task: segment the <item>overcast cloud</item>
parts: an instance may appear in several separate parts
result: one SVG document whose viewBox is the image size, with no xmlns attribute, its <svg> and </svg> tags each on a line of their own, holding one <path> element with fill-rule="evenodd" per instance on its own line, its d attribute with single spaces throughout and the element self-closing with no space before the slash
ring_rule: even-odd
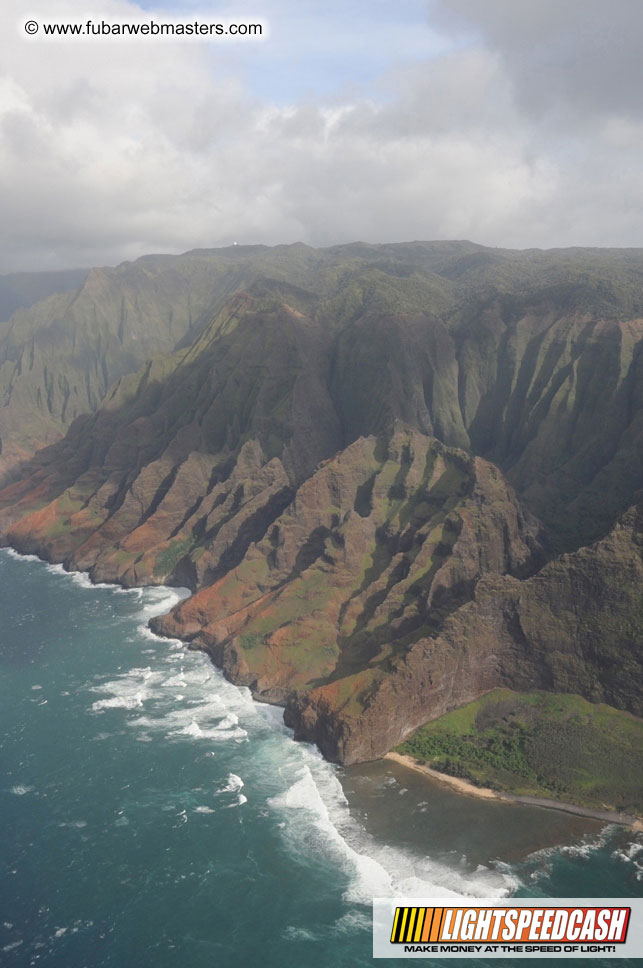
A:
<svg viewBox="0 0 643 968">
<path fill-rule="evenodd" d="M 260 44 L 39 42 L 22 39 L 18 25 L 26 18 L 127 20 L 141 15 L 141 7 L 121 0 L 39 0 L 3 0 L 0 65 L 0 271 L 113 263 L 147 253 L 242 242 L 330 244 L 360 239 L 376 242 L 459 237 L 497 246 L 643 245 L 643 100 L 640 95 L 643 6 L 635 0 L 534 0 L 436 0 L 292 2 L 268 0 L 233 7 L 236 20 L 260 16 L 270 21 L 271 38 Z M 166 2 L 156 8 L 175 15 L 191 15 L 197 4 Z M 218 19 L 232 8 L 211 5 L 204 19 Z"/>
</svg>

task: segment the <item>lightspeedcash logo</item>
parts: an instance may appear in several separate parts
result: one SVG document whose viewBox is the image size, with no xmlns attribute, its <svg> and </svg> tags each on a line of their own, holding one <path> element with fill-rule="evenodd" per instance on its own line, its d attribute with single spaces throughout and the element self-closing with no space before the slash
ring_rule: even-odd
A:
<svg viewBox="0 0 643 968">
<path fill-rule="evenodd" d="M 436 907 L 396 907 L 390 943 L 421 943 L 429 941 L 456 944 L 479 941 L 489 944 L 513 943 L 544 943 L 559 942 L 571 944 L 581 941 L 588 943 L 625 943 L 630 907 L 614 908 L 595 907 L 588 908 L 524 907 L 520 908 Z"/>
<path fill-rule="evenodd" d="M 475 901 L 468 905 L 463 903 L 392 899 L 374 899 L 373 957 L 425 957 L 429 955 L 464 957 L 544 957 L 548 955 L 559 957 L 643 957 L 643 899 L 544 899 L 538 903 L 529 898 Z"/>
</svg>

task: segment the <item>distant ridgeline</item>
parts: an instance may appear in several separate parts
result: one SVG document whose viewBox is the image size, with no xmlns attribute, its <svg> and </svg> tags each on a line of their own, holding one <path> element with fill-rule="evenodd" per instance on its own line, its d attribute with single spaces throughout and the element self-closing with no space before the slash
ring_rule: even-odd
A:
<svg viewBox="0 0 643 968">
<path fill-rule="evenodd" d="M 0 275 L 0 326 L 9 319 L 16 310 L 23 307 L 29 307 L 55 293 L 62 293 L 76 289 L 81 286 L 88 274 L 88 270 L 72 270 L 29 272 L 19 272 Z"/>
<path fill-rule="evenodd" d="M 286 705 L 285 720 L 332 759 L 349 762 L 379 757 L 425 723 L 495 687 L 571 693 L 643 716 L 643 250 L 576 249 L 514 252 L 457 241 L 388 245 L 237 247 L 144 259 L 90 272 L 79 287 L 18 310 L 0 328 L 0 538 L 9 545 L 123 585 L 170 583 L 189 586 L 195 593 L 154 626 L 208 651 L 233 681 L 249 685 L 256 696 Z"/>
</svg>

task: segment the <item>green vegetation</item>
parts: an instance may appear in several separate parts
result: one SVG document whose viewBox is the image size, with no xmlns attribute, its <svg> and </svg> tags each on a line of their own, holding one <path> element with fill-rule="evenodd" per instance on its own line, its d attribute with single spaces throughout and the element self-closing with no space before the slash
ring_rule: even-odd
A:
<svg viewBox="0 0 643 968">
<path fill-rule="evenodd" d="M 469 780 L 475 784 L 515 794 L 545 797 L 603 809 L 612 807 L 626 812 L 643 813 L 643 777 L 640 767 L 643 757 L 643 720 L 603 704 L 594 705 L 575 695 L 539 692 L 517 693 L 507 689 L 497 689 L 423 727 L 397 749 L 440 771 Z"/>
<path fill-rule="evenodd" d="M 241 247 L 145 259 L 89 273 L 77 293 L 64 292 L 17 311 L 0 333 L 0 477 L 13 466 L 22 478 L 0 493 L 0 527 L 22 547 L 87 568 L 106 581 L 180 580 L 199 590 L 212 586 L 194 620 L 238 638 L 250 670 L 276 690 L 331 685 L 329 695 L 357 723 L 364 701 L 381 703 L 381 716 L 406 716 L 405 695 L 414 705 L 414 724 L 429 716 L 434 694 L 419 684 L 428 662 L 443 674 L 477 675 L 485 656 L 501 655 L 505 683 L 546 682 L 643 715 L 640 644 L 643 634 L 643 516 L 633 511 L 615 527 L 618 516 L 641 498 L 643 446 L 643 250 L 506 251 L 447 242 L 384 245 Z M 626 807 L 641 800 L 631 766 L 642 747 L 632 720 L 585 705 L 555 707 L 529 696 L 484 713 L 486 699 L 466 728 L 455 728 L 464 711 L 422 730 L 418 754 L 444 769 L 508 789 Z M 368 689 L 381 676 L 397 676 L 396 711 L 386 690 Z M 70 428 L 65 438 L 28 463 L 29 455 Z M 556 558 L 607 534 L 598 547 Z M 546 541 L 528 509 L 545 524 Z M 368 724 L 380 717 L 369 704 Z"/>
<path fill-rule="evenodd" d="M 102 407 L 124 426 L 148 417 L 141 462 L 163 450 L 163 444 L 195 421 L 201 430 L 201 447 L 213 453 L 231 452 L 246 440 L 259 439 L 266 457 L 286 457 L 298 479 L 308 475 L 319 461 L 360 436 L 390 433 L 396 421 L 493 461 L 504 470 L 528 507 L 548 526 L 552 551 L 570 551 L 605 534 L 641 488 L 639 364 L 643 307 L 643 263 L 640 250 L 567 249 L 548 252 L 487 249 L 464 241 L 373 246 L 358 244 L 315 250 L 301 245 L 210 250 L 173 257 L 148 257 L 119 267 L 60 277 L 61 292 L 17 311 L 0 334 L 0 473 L 64 433 L 77 416 Z M 49 291 L 38 274 L 4 278 L 9 306 L 25 306 Z M 404 466 L 387 493 L 392 506 L 406 497 Z M 369 492 L 366 484 L 355 500 L 357 514 L 369 514 Z M 315 388 L 308 411 L 301 403 L 303 386 Z M 456 483 L 447 474 L 444 489 Z M 554 323 L 542 325 L 552 311 Z"/>
<path fill-rule="evenodd" d="M 154 569 L 155 576 L 166 576 L 170 575 L 177 563 L 188 551 L 192 545 L 191 539 L 175 540 L 157 556 Z"/>
</svg>

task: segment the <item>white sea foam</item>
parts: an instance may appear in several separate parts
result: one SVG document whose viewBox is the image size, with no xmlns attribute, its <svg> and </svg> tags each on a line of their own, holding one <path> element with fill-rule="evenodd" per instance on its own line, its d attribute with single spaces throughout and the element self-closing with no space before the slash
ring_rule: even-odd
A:
<svg viewBox="0 0 643 968">
<path fill-rule="evenodd" d="M 624 862 L 630 862 L 636 860 L 643 852 L 643 843 L 638 841 L 634 841 L 626 845 L 613 851 L 611 856 Z"/>
<path fill-rule="evenodd" d="M 584 859 L 588 859 L 592 853 L 606 846 L 609 840 L 619 828 L 612 825 L 607 825 L 597 836 L 586 835 L 580 843 L 554 848 L 551 849 L 569 857 L 578 857 Z"/>
<path fill-rule="evenodd" d="M 29 793 L 34 791 L 35 787 L 21 784 L 17 784 L 10 789 L 11 793 L 17 796 L 23 796 Z"/>
<path fill-rule="evenodd" d="M 115 696 L 108 699 L 96 701 L 92 705 L 92 710 L 96 712 L 111 708 L 119 708 L 130 709 L 142 706 L 146 696 L 144 692 L 137 692 L 133 697 Z"/>
<path fill-rule="evenodd" d="M 238 715 L 225 711 L 225 706 L 218 694 L 209 695 L 205 701 L 193 694 L 208 691 L 206 687 L 210 684 L 210 676 L 192 675 L 186 672 L 184 686 L 186 690 L 180 705 L 176 706 L 177 696 L 164 691 L 168 681 L 164 678 L 160 684 L 161 688 L 155 688 L 151 695 L 154 715 L 148 715 L 129 721 L 130 726 L 160 731 L 169 738 L 187 737 L 218 740 L 243 739 L 247 738 L 247 731 L 238 726 Z"/>
<path fill-rule="evenodd" d="M 95 701 L 91 707 L 94 712 L 101 712 L 107 709 L 115 708 L 132 709 L 143 706 L 145 702 L 158 694 L 158 686 L 163 680 L 163 674 L 159 672 L 154 672 L 149 666 L 144 668 L 135 668 L 113 679 L 96 686 L 89 687 L 90 692 L 107 694 L 107 697 Z"/>
<path fill-rule="evenodd" d="M 104 697 L 93 704 L 94 711 L 117 706 L 131 710 L 145 703 L 148 712 L 143 716 L 128 720 L 129 726 L 150 731 L 161 731 L 168 739 L 186 739 L 226 741 L 231 740 L 241 741 L 247 739 L 247 731 L 239 726 L 239 716 L 230 708 L 235 705 L 246 710 L 255 706 L 245 691 L 226 683 L 206 658 L 195 653 L 185 653 L 179 644 L 180 651 L 173 648 L 170 641 L 161 638 L 162 648 L 156 650 L 156 660 L 170 666 L 168 670 L 161 668 L 132 669 L 113 680 L 89 687 L 91 691 L 102 693 Z"/>
<path fill-rule="evenodd" d="M 184 686 L 186 683 L 185 677 L 182 668 L 179 674 L 171 676 L 163 682 L 164 687 L 169 688 L 173 688 L 179 686 Z"/>
<path fill-rule="evenodd" d="M 20 553 L 11 548 L 0 549 L 5 552 L 11 557 L 15 559 L 40 562 L 50 574 L 61 575 L 70 579 L 75 584 L 86 589 L 108 589 L 112 592 L 136 596 L 139 600 L 149 591 L 156 592 L 160 590 L 164 592 L 171 592 L 172 590 L 164 586 L 145 588 L 126 588 L 112 583 L 92 582 L 87 571 L 69 571 L 60 563 L 53 564 L 46 562 L 37 555 Z M 186 589 L 177 589 L 180 598 L 186 597 L 191 593 Z"/>
<path fill-rule="evenodd" d="M 605 827 L 598 835 L 585 835 L 579 843 L 545 848 L 530 855 L 529 861 L 539 863 L 538 867 L 529 874 L 530 878 L 533 882 L 537 882 L 550 875 L 556 855 L 586 861 L 590 859 L 592 854 L 599 850 L 607 847 L 611 839 L 620 834 L 621 828 L 611 824 Z M 634 879 L 643 883 L 643 841 L 636 837 L 634 840 L 611 851 L 610 857 L 632 866 Z"/>
<path fill-rule="evenodd" d="M 64 568 L 62 564 L 49 564 L 49 563 L 45 566 L 47 571 L 53 574 L 68 576 L 71 574 Z"/>
<path fill-rule="evenodd" d="M 172 589 L 166 586 L 160 586 L 155 588 L 151 587 L 146 588 L 142 597 L 144 604 L 142 611 L 142 615 L 148 620 L 153 617 L 164 614 L 191 594 L 189 589 L 183 588 Z"/>
<path fill-rule="evenodd" d="M 527 859 L 527 866 L 537 865 L 529 874 L 530 882 L 536 883 L 550 876 L 557 856 L 562 856 L 574 859 L 588 860 L 593 853 L 605 847 L 609 841 L 620 828 L 614 825 L 606 825 L 598 835 L 585 834 L 579 842 L 567 845 L 546 847 L 531 853 Z"/>
<path fill-rule="evenodd" d="M 473 872 L 451 869 L 445 864 L 376 842 L 350 815 L 346 799 L 334 768 L 311 746 L 293 743 L 290 732 L 283 725 L 281 709 L 253 702 L 248 690 L 230 685 L 204 656 L 194 653 L 165 656 L 174 667 L 157 688 L 165 693 L 179 685 L 187 697 L 182 706 L 160 707 L 156 699 L 152 705 L 163 715 L 137 717 L 130 724 L 149 731 L 162 729 L 169 738 L 195 741 L 248 738 L 248 729 L 268 731 L 254 765 L 274 781 L 274 773 L 282 774 L 284 789 L 269 800 L 270 806 L 286 818 L 284 839 L 294 851 L 321 851 L 332 856 L 347 873 L 349 885 L 345 893 L 345 901 L 370 904 L 373 895 L 401 894 L 429 896 L 504 896 L 516 887 L 517 881 L 508 873 L 482 867 Z M 247 798 L 240 792 L 241 777 L 232 772 L 222 792 L 238 792 L 237 805 L 245 803 Z"/>
<path fill-rule="evenodd" d="M 337 936 L 354 935 L 356 931 L 368 932 L 370 934 L 372 927 L 372 914 L 364 912 L 361 908 L 351 908 L 331 925 L 316 932 L 305 927 L 289 925 L 283 932 L 283 937 L 288 940 L 312 942 L 322 942 L 326 940 L 335 940 Z"/>
<path fill-rule="evenodd" d="M 110 589 L 117 587 L 106 583 L 92 582 L 88 572 L 80 571 L 73 571 L 68 573 L 71 579 L 77 586 L 88 589 L 93 589 L 97 588 Z"/>
<path fill-rule="evenodd" d="M 152 618 L 167 612 L 181 601 L 190 596 L 191 592 L 186 588 L 171 588 L 167 586 L 147 586 L 143 588 L 128 589 L 115 584 L 98 582 L 92 582 L 87 571 L 68 571 L 61 563 L 44 563 L 45 569 L 52 574 L 68 577 L 77 586 L 89 589 L 109 589 L 114 592 L 119 592 L 136 596 L 143 604 L 140 618 L 144 620 L 138 632 L 156 641 L 164 639 L 153 634 L 147 627 L 147 622 Z M 43 561 L 37 555 L 21 554 L 10 548 L 3 549 L 10 557 L 31 561 Z"/>
<path fill-rule="evenodd" d="M 221 792 L 237 792 L 244 787 L 244 781 L 237 775 L 233 773 L 229 773 L 227 784 L 223 787 Z"/>
<path fill-rule="evenodd" d="M 175 648 L 184 649 L 184 643 L 177 639 L 170 639 L 160 636 L 153 632 L 147 627 L 147 621 L 154 615 L 149 615 L 145 621 L 138 626 L 137 631 L 140 636 L 148 640 L 153 642 L 158 646 L 159 643 L 169 644 L 173 644 Z M 155 614 L 163 614 L 163 610 Z"/>
<path fill-rule="evenodd" d="M 39 561 L 38 556 L 30 554 L 22 554 L 18 552 L 11 548 L 5 548 L 1 550 L 9 556 L 15 559 L 23 560 L 28 561 Z"/>
<path fill-rule="evenodd" d="M 370 932 L 372 928 L 372 915 L 363 911 L 362 909 L 352 909 L 346 913 L 336 921 L 331 930 L 333 935 L 352 934 L 357 930 L 367 931 Z"/>
<path fill-rule="evenodd" d="M 290 925 L 285 928 L 283 932 L 283 937 L 288 940 L 311 942 L 317 942 L 321 940 L 319 935 L 309 929 Z"/>
<path fill-rule="evenodd" d="M 94 712 L 120 708 L 127 716 L 127 725 L 139 732 L 137 738 L 148 740 L 156 734 L 175 742 L 216 743 L 261 738 L 244 752 L 244 761 L 275 794 L 268 799 L 269 808 L 280 816 L 276 819 L 283 832 L 285 848 L 300 856 L 302 852 L 322 854 L 345 872 L 348 884 L 343 898 L 350 904 L 370 904 L 373 896 L 407 895 L 436 896 L 505 896 L 517 885 L 508 873 L 481 867 L 473 872 L 450 868 L 444 863 L 375 841 L 351 815 L 334 767 L 309 745 L 292 743 L 290 732 L 284 727 L 280 708 L 254 703 L 248 689 L 231 686 L 203 655 L 185 651 L 181 642 L 156 637 L 142 624 L 132 642 L 133 651 L 140 655 L 140 636 L 156 641 L 152 668 L 134 668 L 108 681 L 90 685 L 90 690 L 101 695 L 92 706 Z M 166 612 L 186 594 L 170 588 L 142 590 L 140 619 L 146 622 L 154 615 Z M 242 777 L 232 771 L 218 793 L 233 801 L 220 804 L 227 809 L 247 804 Z M 191 808 L 189 813 L 210 814 L 215 808 L 204 804 Z M 179 823 L 186 823 L 188 813 L 179 814 Z M 338 922 L 337 931 L 351 929 Z M 131 713 L 144 707 L 144 714 Z"/>
<path fill-rule="evenodd" d="M 274 729 L 279 732 L 290 734 L 283 722 L 283 707 L 265 703 L 252 703 L 258 717 L 268 724 Z"/>
<path fill-rule="evenodd" d="M 241 740 L 246 739 L 248 734 L 245 730 L 236 728 L 231 729 L 225 726 L 215 726 L 211 728 L 202 728 L 193 720 L 188 727 L 180 730 L 174 731 L 168 734 L 168 738 L 179 736 L 188 736 L 202 740 L 213 740 L 219 742 L 224 742 L 232 740 Z"/>
<path fill-rule="evenodd" d="M 632 866 L 634 870 L 634 876 L 637 882 L 643 882 L 643 843 L 639 840 L 635 840 L 630 843 L 614 850 L 611 855 L 611 857 Z"/>
<path fill-rule="evenodd" d="M 350 814 L 344 793 L 335 771 L 312 747 L 300 746 L 302 761 L 295 781 L 284 793 L 270 799 L 270 805 L 288 817 L 284 835 L 295 850 L 310 849 L 322 850 L 337 860 L 349 878 L 349 885 L 343 896 L 348 903 L 370 904 L 373 896 L 411 895 L 427 897 L 446 896 L 502 897 L 517 887 L 517 880 L 506 873 L 480 866 L 476 871 L 457 870 L 435 860 L 376 841 Z"/>
</svg>

